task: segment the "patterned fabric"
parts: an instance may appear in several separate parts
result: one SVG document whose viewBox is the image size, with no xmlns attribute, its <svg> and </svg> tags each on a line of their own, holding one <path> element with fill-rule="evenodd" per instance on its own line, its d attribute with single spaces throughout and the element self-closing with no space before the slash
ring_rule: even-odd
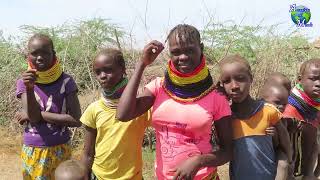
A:
<svg viewBox="0 0 320 180">
<path fill-rule="evenodd" d="M 41 111 L 44 111 L 54 113 L 63 114 L 67 113 L 67 108 L 66 97 L 71 94 L 74 93 L 78 90 L 75 82 L 71 76 L 65 73 L 62 73 L 61 77 L 56 81 L 50 84 L 40 84 L 36 83 L 34 87 L 34 91 L 35 97 L 39 105 Z M 24 144 L 30 146 L 43 147 L 54 146 L 67 143 L 70 138 L 70 133 L 67 127 L 49 123 L 42 121 L 35 124 L 27 123 L 24 132 Z M 17 85 L 16 94 L 17 98 L 21 98 L 21 94 L 26 93 L 26 88 L 24 83 L 22 79 L 18 79 L 16 87 Z"/>
<path fill-rule="evenodd" d="M 126 77 L 124 78 L 110 90 L 104 90 L 103 89 L 102 94 L 105 99 L 119 99 L 121 97 L 122 93 L 124 90 L 128 82 L 128 78 Z"/>
<path fill-rule="evenodd" d="M 152 110 L 152 125 L 155 129 L 156 141 L 156 159 L 155 166 L 156 176 L 159 180 L 172 179 L 174 175 L 173 171 L 176 167 L 187 159 L 194 155 L 210 153 L 217 150 L 218 146 L 215 135 L 215 126 L 214 122 L 225 119 L 221 119 L 231 115 L 230 107 L 226 97 L 215 90 L 211 91 L 208 95 L 195 102 L 185 103 L 174 100 L 164 91 L 161 78 L 157 78 L 144 87 L 155 96 L 155 98 Z M 193 180 L 201 180 L 210 174 L 216 171 L 216 167 L 204 167 L 199 170 Z"/>
<path fill-rule="evenodd" d="M 36 83 L 43 84 L 49 84 L 56 81 L 61 75 L 62 75 L 63 71 L 60 64 L 58 60 L 55 59 L 54 62 L 53 66 L 49 69 L 45 71 L 37 71 L 36 73 L 37 77 L 36 79 Z M 35 68 L 32 63 L 31 60 L 28 60 L 28 69 L 35 69 Z"/>
<path fill-rule="evenodd" d="M 213 81 L 208 68 L 205 63 L 205 57 L 203 56 L 201 63 L 192 73 L 186 74 L 180 73 L 174 66 L 172 60 L 169 61 L 167 70 L 165 74 L 164 80 L 163 87 L 166 93 L 172 98 L 177 101 L 182 102 L 193 102 L 198 100 L 202 98 L 211 92 L 214 88 Z"/>
<path fill-rule="evenodd" d="M 303 87 L 299 84 L 297 84 L 296 87 L 293 88 L 288 99 L 288 103 L 292 106 L 296 108 L 296 109 L 303 118 L 304 119 L 299 119 L 310 123 L 311 123 L 316 120 L 317 120 L 317 113 L 319 112 L 320 108 L 320 100 L 318 99 L 313 99 L 308 96 L 303 90 Z"/>
<path fill-rule="evenodd" d="M 22 168 L 23 174 L 23 179 L 26 180 L 49 180 L 54 179 L 54 172 L 57 166 L 62 162 L 71 158 L 71 148 L 69 144 L 63 144 L 57 146 L 42 148 L 35 147 L 23 145 L 22 150 L 22 154 L 21 154 L 23 169 Z"/>
</svg>

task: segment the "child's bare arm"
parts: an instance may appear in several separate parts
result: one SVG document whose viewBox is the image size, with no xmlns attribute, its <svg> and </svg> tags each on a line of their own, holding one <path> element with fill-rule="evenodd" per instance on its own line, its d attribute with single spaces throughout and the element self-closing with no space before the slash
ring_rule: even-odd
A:
<svg viewBox="0 0 320 180">
<path fill-rule="evenodd" d="M 145 46 L 143 54 L 140 61 L 137 64 L 135 70 L 128 83 L 119 101 L 116 116 L 118 120 L 123 121 L 129 121 L 135 118 L 148 111 L 152 106 L 154 102 L 155 98 L 153 94 L 147 90 L 144 91 L 141 96 L 137 97 L 137 93 L 141 78 L 145 69 L 147 65 L 151 64 L 161 52 L 165 48 L 159 41 L 153 41 Z M 156 49 L 156 52 L 151 51 Z"/>
<path fill-rule="evenodd" d="M 290 139 L 289 134 L 286 127 L 285 127 L 281 121 L 275 125 L 275 126 L 277 130 L 279 139 L 279 144 L 281 148 L 286 154 L 288 156 L 288 160 L 290 164 L 292 161 L 292 152 Z"/>
<path fill-rule="evenodd" d="M 29 119 L 29 122 L 32 123 L 36 123 L 41 121 L 42 119 L 41 113 L 39 105 L 36 100 L 35 97 L 33 90 L 31 91 L 33 92 L 28 92 L 28 89 L 27 92 L 22 94 L 21 96 L 22 108 L 23 109 L 21 112 L 26 114 L 27 115 L 27 119 Z"/>
<path fill-rule="evenodd" d="M 42 120 L 41 113 L 39 105 L 36 100 L 34 92 L 34 86 L 36 78 L 36 70 L 32 69 L 23 73 L 22 76 L 23 81 L 26 87 L 26 92 L 21 95 L 22 108 L 26 113 L 31 123 L 36 123 Z"/>
<path fill-rule="evenodd" d="M 85 170 L 85 175 L 89 175 L 90 172 L 91 174 L 91 170 L 94 159 L 95 151 L 95 144 L 97 132 L 97 130 L 89 127 L 87 126 L 85 126 L 85 130 L 84 145 L 84 151 L 81 160 L 82 164 L 83 163 Z M 87 177 L 88 179 L 88 176 Z"/>
<path fill-rule="evenodd" d="M 64 126 L 75 127 L 79 127 L 81 126 L 81 122 L 78 120 L 74 119 L 71 115 L 67 114 L 60 114 L 48 112 L 41 112 L 41 113 L 43 120 L 49 123 Z"/>
<path fill-rule="evenodd" d="M 81 114 L 80 106 L 76 91 L 66 97 L 67 114 L 61 114 L 46 112 L 41 112 L 41 114 L 43 118 L 43 120 L 50 123 L 64 126 L 75 127 L 79 127 L 81 126 L 81 122 L 79 121 Z"/>
</svg>

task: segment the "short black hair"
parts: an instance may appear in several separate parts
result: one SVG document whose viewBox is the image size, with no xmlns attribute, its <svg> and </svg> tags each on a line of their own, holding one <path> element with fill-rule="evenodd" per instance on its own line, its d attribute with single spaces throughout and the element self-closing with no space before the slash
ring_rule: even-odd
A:
<svg viewBox="0 0 320 180">
<path fill-rule="evenodd" d="M 253 78 L 252 72 L 249 62 L 243 57 L 237 54 L 235 55 L 229 55 L 225 57 L 219 62 L 219 66 L 221 67 L 226 64 L 239 63 L 245 66 L 247 70 L 250 77 Z"/>
<path fill-rule="evenodd" d="M 175 37 L 178 35 L 178 38 L 181 39 L 182 39 L 183 36 L 186 40 L 186 42 L 198 42 L 200 45 L 201 41 L 200 34 L 198 30 L 198 29 L 193 26 L 186 24 L 178 24 L 178 25 L 171 29 L 166 39 L 167 42 L 172 36 Z"/>
<path fill-rule="evenodd" d="M 37 34 L 32 35 L 29 40 L 28 43 L 27 47 L 28 46 L 29 49 L 30 44 L 33 40 L 38 39 L 44 40 L 49 42 L 49 44 L 52 48 L 53 52 L 54 50 L 54 45 L 52 40 L 48 35 L 40 33 L 35 33 Z"/>
<path fill-rule="evenodd" d="M 289 96 L 290 92 L 286 87 L 281 84 L 277 83 L 278 82 L 274 82 L 268 81 L 270 82 L 267 82 L 263 85 L 260 93 L 260 97 L 263 99 L 267 98 L 268 96 L 269 98 L 271 94 L 272 96 L 272 92 L 276 89 L 280 91 L 282 93 L 287 93 L 285 94 Z"/>
<path fill-rule="evenodd" d="M 98 57 L 102 55 L 110 57 L 115 61 L 116 61 L 119 66 L 124 69 L 126 69 L 125 64 L 125 62 L 123 54 L 120 50 L 112 48 L 104 48 L 106 49 L 101 49 L 95 57 L 94 60 Z"/>
<path fill-rule="evenodd" d="M 289 93 L 291 89 L 291 82 L 289 78 L 283 74 L 279 72 L 274 72 L 270 74 L 265 81 L 265 84 L 270 83 L 280 83 L 280 85 L 284 86 L 288 91 Z"/>
<path fill-rule="evenodd" d="M 308 60 L 302 63 L 300 67 L 299 75 L 297 76 L 301 77 L 303 76 L 306 69 L 309 68 L 310 68 L 311 65 L 316 65 L 314 66 L 320 67 L 320 58 L 315 58 Z"/>
</svg>

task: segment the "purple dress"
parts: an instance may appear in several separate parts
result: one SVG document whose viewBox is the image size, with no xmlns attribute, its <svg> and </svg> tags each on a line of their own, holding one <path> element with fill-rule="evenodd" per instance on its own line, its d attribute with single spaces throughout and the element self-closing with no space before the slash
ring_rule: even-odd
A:
<svg viewBox="0 0 320 180">
<path fill-rule="evenodd" d="M 60 78 L 56 81 L 50 84 L 36 84 L 34 88 L 35 95 L 36 99 L 40 106 L 41 111 L 63 114 L 67 113 L 66 104 L 66 97 L 71 93 L 77 91 L 77 87 L 75 82 L 71 76 L 65 73 L 63 73 Z M 28 122 L 24 131 L 24 144 L 28 146 L 41 147 L 47 147 L 54 146 L 67 143 L 70 138 L 70 133 L 67 127 L 53 124 L 41 121 L 40 123 L 32 124 Z M 26 93 L 26 88 L 24 84 L 22 79 L 18 79 L 17 84 L 16 95 L 19 99 L 23 93 Z"/>
</svg>

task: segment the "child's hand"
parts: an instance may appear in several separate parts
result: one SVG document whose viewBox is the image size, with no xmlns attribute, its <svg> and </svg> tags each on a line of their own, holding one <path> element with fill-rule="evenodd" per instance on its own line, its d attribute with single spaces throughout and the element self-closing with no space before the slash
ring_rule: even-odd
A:
<svg viewBox="0 0 320 180">
<path fill-rule="evenodd" d="M 266 128 L 265 132 L 267 135 L 276 136 L 277 135 L 277 131 L 275 127 L 271 126 L 271 127 Z"/>
<path fill-rule="evenodd" d="M 35 82 L 36 78 L 36 71 L 38 70 L 33 69 L 29 69 L 31 70 L 28 70 L 22 74 L 22 78 L 27 89 L 33 89 L 34 87 Z"/>
<path fill-rule="evenodd" d="M 197 173 L 200 168 L 199 164 L 200 164 L 199 160 L 197 156 L 192 156 L 194 157 L 191 157 L 185 161 L 177 168 L 176 167 L 174 178 L 173 176 L 173 180 L 182 180 L 180 179 L 188 180 L 192 180 Z"/>
<path fill-rule="evenodd" d="M 164 48 L 163 44 L 161 42 L 154 40 L 153 40 L 144 47 L 143 54 L 141 58 L 141 60 L 144 64 L 146 66 L 152 63 L 162 51 Z"/>
<path fill-rule="evenodd" d="M 17 112 L 16 113 L 14 117 L 15 121 L 16 119 L 20 125 L 22 125 L 26 122 L 29 121 L 29 117 L 28 116 L 25 112 L 19 112 L 21 111 Z"/>
</svg>

